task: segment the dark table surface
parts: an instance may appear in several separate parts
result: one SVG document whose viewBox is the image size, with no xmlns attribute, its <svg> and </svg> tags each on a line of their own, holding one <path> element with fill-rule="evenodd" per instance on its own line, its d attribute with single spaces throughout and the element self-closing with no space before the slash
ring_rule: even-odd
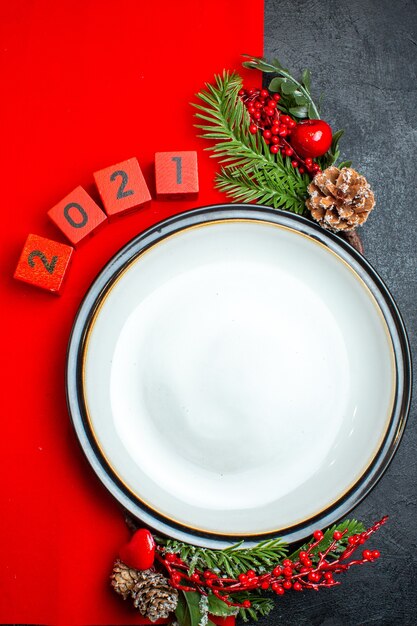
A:
<svg viewBox="0 0 417 626">
<path fill-rule="evenodd" d="M 417 200 L 416 196 L 417 128 L 417 7 L 415 0 L 309 0 L 265 0 L 265 57 L 278 59 L 294 71 L 309 67 L 312 73 L 312 92 L 317 99 L 323 91 L 322 117 L 335 129 L 346 128 L 346 133 L 342 141 L 342 157 L 353 160 L 353 165 L 367 177 L 377 196 L 377 207 L 360 232 L 365 246 L 365 255 L 386 283 L 397 303 L 404 319 L 414 355 L 417 344 Z M 353 569 L 342 577 L 342 585 L 335 589 L 286 595 L 277 599 L 275 612 L 257 623 L 261 625 L 359 626 L 370 624 L 384 626 L 417 624 L 417 424 L 416 393 L 405 432 L 398 451 L 388 470 L 371 494 L 351 514 L 368 525 L 388 513 L 390 521 L 373 539 L 383 556 L 377 563 Z"/>
</svg>

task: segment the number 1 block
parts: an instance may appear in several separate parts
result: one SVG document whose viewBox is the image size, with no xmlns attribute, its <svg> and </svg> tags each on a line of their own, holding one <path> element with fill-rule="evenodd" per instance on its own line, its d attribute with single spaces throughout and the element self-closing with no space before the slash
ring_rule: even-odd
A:
<svg viewBox="0 0 417 626">
<path fill-rule="evenodd" d="M 155 154 L 155 168 L 156 190 L 158 198 L 178 198 L 188 196 L 197 196 L 199 189 L 197 155 L 196 151 L 181 151 L 177 152 L 160 152 Z"/>
<path fill-rule="evenodd" d="M 14 278 L 53 293 L 59 295 L 62 289 L 64 279 L 69 266 L 70 260 L 74 249 L 70 246 L 63 244 L 54 241 L 37 235 L 29 234 L 26 241 L 14 274 Z"/>
<path fill-rule="evenodd" d="M 151 200 L 151 196 L 137 159 L 132 158 L 125 161 L 99 171 L 94 174 L 94 178 L 103 203 L 106 213 L 110 217 L 135 210 Z"/>
<path fill-rule="evenodd" d="M 48 214 L 51 219 L 56 225 L 66 236 L 73 245 L 76 245 L 89 235 L 108 218 L 105 214 L 83 188 L 79 186 L 49 211 Z"/>
</svg>

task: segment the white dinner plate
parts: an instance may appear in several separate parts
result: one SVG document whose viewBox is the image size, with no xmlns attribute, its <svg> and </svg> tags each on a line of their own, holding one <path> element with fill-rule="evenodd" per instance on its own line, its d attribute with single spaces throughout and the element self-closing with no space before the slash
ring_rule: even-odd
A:
<svg viewBox="0 0 417 626">
<path fill-rule="evenodd" d="M 202 208 L 167 220 L 133 240 L 113 259 L 93 285 L 79 312 L 70 342 L 67 385 L 70 410 L 80 442 L 99 477 L 129 511 L 160 532 L 203 545 L 225 545 L 240 537 L 252 542 L 266 536 L 284 535 L 289 541 L 305 537 L 317 525 L 327 525 L 343 515 L 369 491 L 389 463 L 404 425 L 410 395 L 410 361 L 405 331 L 392 299 L 373 269 L 349 245 L 302 218 L 260 207 L 228 206 Z"/>
</svg>

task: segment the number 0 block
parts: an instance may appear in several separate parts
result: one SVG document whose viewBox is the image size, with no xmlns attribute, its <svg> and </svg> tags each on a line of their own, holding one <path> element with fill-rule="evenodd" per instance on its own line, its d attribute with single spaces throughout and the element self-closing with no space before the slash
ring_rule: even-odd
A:
<svg viewBox="0 0 417 626">
<path fill-rule="evenodd" d="M 199 189 L 197 155 L 196 151 L 181 151 L 179 152 L 159 152 L 155 154 L 155 168 L 156 190 L 158 198 L 168 197 L 171 198 L 189 196 L 197 196 Z"/>
<path fill-rule="evenodd" d="M 94 178 L 105 208 L 106 213 L 110 217 L 134 210 L 140 207 L 151 200 L 151 196 L 137 159 L 132 158 L 125 161 L 99 171 L 94 174 Z"/>
<path fill-rule="evenodd" d="M 79 186 L 55 206 L 48 213 L 50 218 L 65 235 L 74 246 L 80 243 L 86 236 L 91 235 L 94 230 L 104 222 L 107 218 L 105 214 L 82 187 Z"/>
<path fill-rule="evenodd" d="M 69 266 L 70 260 L 74 249 L 70 246 L 63 244 L 54 241 L 37 235 L 29 234 L 20 257 L 16 270 L 14 274 L 14 278 L 53 293 L 59 295 L 62 289 L 64 279 Z"/>
</svg>

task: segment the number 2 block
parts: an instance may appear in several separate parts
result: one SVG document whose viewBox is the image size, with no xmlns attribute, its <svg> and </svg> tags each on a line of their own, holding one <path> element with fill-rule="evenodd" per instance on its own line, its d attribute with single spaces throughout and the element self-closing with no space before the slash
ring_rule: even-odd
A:
<svg viewBox="0 0 417 626">
<path fill-rule="evenodd" d="M 132 158 L 125 161 L 99 171 L 94 174 L 94 178 L 104 206 L 106 213 L 110 217 L 134 210 L 140 207 L 151 200 L 151 196 L 137 159 Z"/>
<path fill-rule="evenodd" d="M 49 211 L 48 214 L 51 219 L 56 225 L 65 235 L 73 245 L 77 245 L 81 241 L 88 235 L 91 235 L 94 230 L 104 222 L 107 218 L 105 214 L 83 188 L 79 186 Z"/>
<path fill-rule="evenodd" d="M 189 196 L 197 196 L 199 189 L 197 155 L 196 151 L 181 151 L 179 152 L 160 152 L 155 154 L 155 168 L 156 190 L 158 198 L 166 197 L 171 198 Z"/>
<path fill-rule="evenodd" d="M 64 279 L 69 266 L 72 254 L 74 249 L 70 246 L 63 244 L 54 241 L 37 235 L 29 234 L 26 241 L 14 274 L 14 278 L 53 293 L 59 295 L 62 289 Z"/>
</svg>

